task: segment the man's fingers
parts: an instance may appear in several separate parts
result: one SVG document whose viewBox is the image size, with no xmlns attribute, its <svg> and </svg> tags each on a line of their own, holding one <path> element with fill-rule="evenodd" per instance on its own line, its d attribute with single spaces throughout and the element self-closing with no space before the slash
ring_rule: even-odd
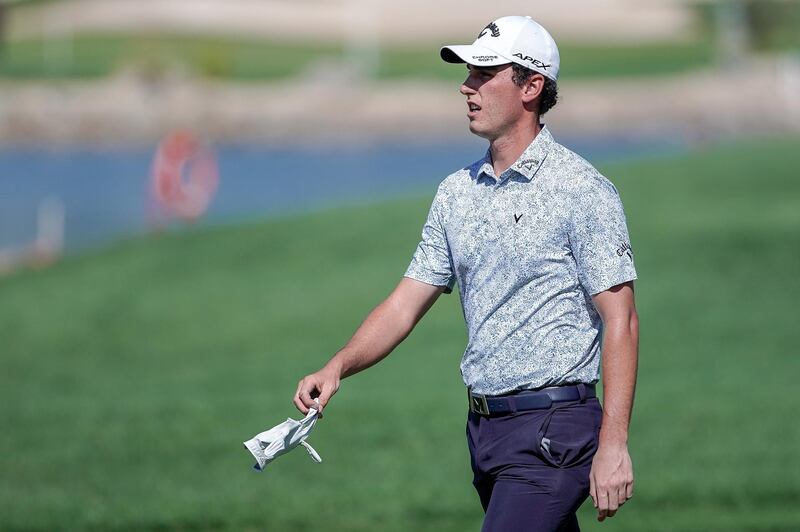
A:
<svg viewBox="0 0 800 532">
<path fill-rule="evenodd" d="M 295 394 L 293 400 L 293 402 L 298 409 L 304 414 L 308 414 L 309 407 L 303 399 L 303 394 L 309 395 L 306 388 L 310 386 L 313 388 L 313 385 L 307 382 L 308 378 L 307 377 L 300 380 Z"/>
<path fill-rule="evenodd" d="M 327 405 L 333 395 L 337 392 L 338 388 L 338 384 L 328 383 L 327 385 L 323 385 L 323 388 L 319 398 L 320 402 L 323 407 Z"/>
<path fill-rule="evenodd" d="M 296 407 L 301 413 L 306 414 L 307 414 L 308 410 L 299 398 L 299 395 L 295 395 L 294 399 L 293 397 L 293 402 Z"/>
<path fill-rule="evenodd" d="M 307 388 L 300 391 L 299 397 L 301 401 L 307 409 L 309 408 L 316 407 L 316 403 L 312 398 L 310 394 L 311 390 Z"/>
<path fill-rule="evenodd" d="M 327 404 L 330 397 L 330 394 L 323 390 L 318 398 L 319 403 L 318 407 L 319 417 L 322 418 L 323 416 L 323 410 Z"/>
<path fill-rule="evenodd" d="M 323 410 L 325 404 L 322 399 L 322 392 L 320 392 L 314 400 L 314 404 L 313 408 L 317 410 L 318 414 L 317 415 L 319 419 L 323 419 Z"/>
<path fill-rule="evenodd" d="M 628 498 L 627 495 L 627 491 L 625 486 L 623 486 L 618 490 L 617 499 L 617 503 L 618 507 L 620 507 L 626 502 Z"/>
<path fill-rule="evenodd" d="M 320 417 L 322 417 L 322 410 L 326 407 L 330 400 L 333 394 L 335 394 L 338 389 L 338 385 L 328 382 L 324 384 L 323 383 L 321 392 L 318 398 L 320 406 Z"/>
<path fill-rule="evenodd" d="M 299 400 L 303 406 L 301 410 L 306 415 L 311 407 L 316 407 L 316 405 L 310 394 L 316 387 L 315 385 L 307 382 L 301 389 L 298 395 Z"/>
<path fill-rule="evenodd" d="M 608 491 L 601 487 L 598 490 L 598 521 L 603 521 L 607 517 L 609 508 L 609 502 Z"/>
<path fill-rule="evenodd" d="M 607 488 L 601 488 L 598 490 L 599 496 L 598 521 L 602 521 L 609 517 L 613 517 L 615 515 L 621 504 L 618 502 L 619 492 L 618 490 L 610 490 Z"/>
<path fill-rule="evenodd" d="M 633 480 L 630 459 L 625 448 L 616 448 L 612 447 L 605 448 L 606 452 L 600 449 L 593 462 L 590 477 L 590 493 L 596 502 L 595 506 L 598 512 L 597 519 L 601 521 L 614 516 L 633 494 L 632 484 Z"/>
<path fill-rule="evenodd" d="M 608 506 L 607 507 L 609 511 L 608 514 L 609 517 L 613 516 L 613 513 L 615 513 L 619 507 L 618 496 L 618 490 L 614 488 L 610 488 L 607 493 Z"/>
<path fill-rule="evenodd" d="M 599 503 L 597 494 L 596 485 L 593 474 L 590 474 L 590 496 L 591 496 L 594 508 L 598 508 Z"/>
<path fill-rule="evenodd" d="M 319 418 L 323 418 L 323 411 L 333 394 L 335 394 L 338 388 L 338 379 L 329 379 L 326 373 L 319 372 L 306 376 L 299 383 L 293 401 L 295 405 L 302 413 L 307 414 L 311 408 L 317 410 Z"/>
</svg>

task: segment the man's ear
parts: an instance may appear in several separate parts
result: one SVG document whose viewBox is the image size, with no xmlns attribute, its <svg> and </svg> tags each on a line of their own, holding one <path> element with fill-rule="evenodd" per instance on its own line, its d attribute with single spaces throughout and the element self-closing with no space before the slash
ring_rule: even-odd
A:
<svg viewBox="0 0 800 532">
<path fill-rule="evenodd" d="M 529 103 L 535 100 L 543 91 L 545 80 L 543 75 L 536 73 L 528 80 L 522 88 L 523 92 L 522 97 L 524 103 Z"/>
</svg>

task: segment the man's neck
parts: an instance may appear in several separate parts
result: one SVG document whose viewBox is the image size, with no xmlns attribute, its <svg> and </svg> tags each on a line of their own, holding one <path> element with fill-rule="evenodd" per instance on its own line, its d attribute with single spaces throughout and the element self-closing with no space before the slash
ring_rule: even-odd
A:
<svg viewBox="0 0 800 532">
<path fill-rule="evenodd" d="M 542 128 L 538 120 L 536 120 L 528 125 L 520 126 L 498 138 L 490 141 L 490 150 L 493 168 L 496 176 L 499 176 L 515 163 L 528 146 L 531 144 Z"/>
</svg>

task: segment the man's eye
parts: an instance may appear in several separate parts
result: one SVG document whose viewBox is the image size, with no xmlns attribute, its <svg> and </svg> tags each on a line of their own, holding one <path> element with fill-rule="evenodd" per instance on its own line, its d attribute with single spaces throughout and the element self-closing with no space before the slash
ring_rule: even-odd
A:
<svg viewBox="0 0 800 532">
<path fill-rule="evenodd" d="M 486 80 L 490 79 L 494 76 L 494 72 L 484 70 L 468 68 L 468 72 L 473 75 L 477 76 L 479 79 Z"/>
</svg>

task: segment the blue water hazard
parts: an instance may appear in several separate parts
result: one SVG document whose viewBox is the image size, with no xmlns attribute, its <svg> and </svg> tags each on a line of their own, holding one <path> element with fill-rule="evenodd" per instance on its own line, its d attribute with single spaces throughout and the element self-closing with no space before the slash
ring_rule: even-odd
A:
<svg viewBox="0 0 800 532">
<path fill-rule="evenodd" d="M 437 184 L 449 173 L 481 157 L 486 149 L 486 142 L 476 137 L 466 137 L 461 140 L 422 144 L 411 142 L 377 142 L 359 145 L 292 148 L 248 145 L 213 146 L 219 164 L 220 180 L 218 192 L 204 219 L 203 224 L 214 224 L 253 219 L 344 204 L 351 204 L 403 196 L 432 197 Z M 108 243 L 119 237 L 140 234 L 147 231 L 150 169 L 155 150 L 155 146 L 145 149 L 97 150 L 93 149 L 13 148 L 0 149 L 0 248 L 25 245 L 35 238 L 38 206 L 47 198 L 58 198 L 65 207 L 65 248 L 70 252 Z M 596 164 L 646 155 L 684 151 L 685 147 L 676 138 L 656 139 L 587 138 L 558 140 Z"/>
</svg>

